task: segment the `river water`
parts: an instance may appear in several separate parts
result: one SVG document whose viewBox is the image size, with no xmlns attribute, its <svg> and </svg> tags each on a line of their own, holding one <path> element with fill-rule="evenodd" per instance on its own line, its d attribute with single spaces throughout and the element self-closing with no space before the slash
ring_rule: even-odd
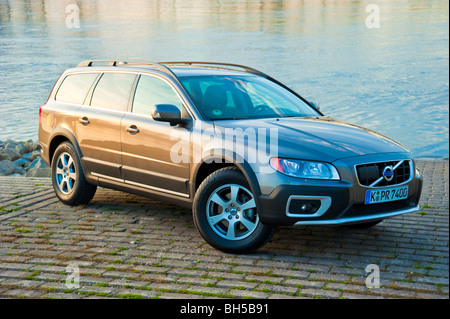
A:
<svg viewBox="0 0 450 319">
<path fill-rule="evenodd" d="M 269 74 L 288 85 L 306 98 L 320 103 L 321 110 L 327 115 L 373 129 L 402 143 L 418 157 L 449 157 L 449 0 L 331 0 L 327 1 L 289 0 L 284 1 L 191 0 L 118 1 L 112 0 L 44 0 L 40 1 L 0 0 L 0 139 L 37 139 L 38 109 L 45 101 L 60 73 L 86 59 L 122 59 L 152 61 L 185 60 L 226 62 L 248 65 Z"/>
</svg>

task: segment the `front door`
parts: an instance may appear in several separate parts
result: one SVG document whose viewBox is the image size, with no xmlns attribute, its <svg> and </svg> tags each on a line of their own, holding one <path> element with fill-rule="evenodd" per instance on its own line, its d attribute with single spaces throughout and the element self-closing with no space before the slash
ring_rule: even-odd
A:
<svg viewBox="0 0 450 319">
<path fill-rule="evenodd" d="M 181 98 L 170 84 L 161 78 L 147 75 L 141 75 L 137 85 L 131 113 L 127 113 L 122 120 L 121 134 L 122 146 L 123 175 L 125 182 L 137 186 L 144 187 L 153 191 L 185 197 L 189 197 L 189 163 L 177 160 L 179 157 L 171 156 L 171 151 L 176 143 L 186 143 L 185 149 L 189 149 L 190 129 L 179 126 L 172 126 L 168 123 L 155 121 L 151 116 L 151 110 L 155 104 L 172 104 L 179 108 L 183 117 L 189 117 L 184 108 Z"/>
</svg>

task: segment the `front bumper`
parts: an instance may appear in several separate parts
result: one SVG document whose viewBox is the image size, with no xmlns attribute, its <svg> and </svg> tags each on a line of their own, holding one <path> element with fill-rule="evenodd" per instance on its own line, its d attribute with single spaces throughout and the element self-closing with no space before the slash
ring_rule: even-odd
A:
<svg viewBox="0 0 450 319">
<path fill-rule="evenodd" d="M 414 172 L 412 179 L 402 185 L 409 185 L 408 197 L 402 200 L 373 204 L 364 204 L 365 192 L 371 187 L 366 187 L 359 184 L 353 172 L 354 163 L 341 163 L 339 170 L 342 177 L 341 181 L 319 182 L 309 182 L 304 180 L 294 185 L 291 178 L 287 184 L 277 186 L 267 195 L 263 194 L 258 197 L 258 210 L 261 221 L 265 224 L 282 226 L 299 225 L 337 225 L 362 223 L 379 220 L 403 214 L 419 211 L 419 204 L 423 181 L 422 176 L 418 173 Z M 317 207 L 311 213 L 305 214 L 298 209 L 299 205 L 311 202 Z M 291 204 L 296 201 L 301 203 L 295 207 Z"/>
</svg>

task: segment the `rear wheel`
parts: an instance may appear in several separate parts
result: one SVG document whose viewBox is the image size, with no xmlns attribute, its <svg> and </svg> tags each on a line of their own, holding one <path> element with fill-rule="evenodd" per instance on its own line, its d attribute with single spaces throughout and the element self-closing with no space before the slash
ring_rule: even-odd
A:
<svg viewBox="0 0 450 319">
<path fill-rule="evenodd" d="M 259 248 L 269 240 L 273 231 L 271 226 L 263 225 L 260 221 L 257 211 L 255 199 L 245 178 L 241 172 L 235 167 L 228 167 L 219 170 L 213 173 L 205 179 L 199 188 L 194 199 L 193 214 L 195 224 L 199 232 L 208 243 L 215 248 L 226 252 L 235 253 L 244 253 Z"/>
<path fill-rule="evenodd" d="M 75 205 L 86 204 L 92 199 L 96 191 L 96 186 L 89 184 L 86 180 L 82 168 L 80 160 L 74 147 L 70 142 L 63 142 L 56 148 L 52 161 L 52 182 L 55 193 L 62 202 L 67 205 Z"/>
</svg>

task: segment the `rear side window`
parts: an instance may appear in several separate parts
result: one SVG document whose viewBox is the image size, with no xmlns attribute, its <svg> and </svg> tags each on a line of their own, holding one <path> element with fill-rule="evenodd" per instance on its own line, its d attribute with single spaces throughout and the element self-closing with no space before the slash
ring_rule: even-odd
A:
<svg viewBox="0 0 450 319">
<path fill-rule="evenodd" d="M 135 78 L 135 74 L 115 73 L 104 73 L 96 86 L 95 90 L 94 90 L 91 102 L 91 106 L 105 108 L 122 111 L 126 111 L 131 88 Z"/>
<path fill-rule="evenodd" d="M 87 94 L 91 86 L 98 75 L 99 74 L 93 73 L 84 73 L 82 74 L 74 74 L 66 76 L 58 90 L 55 99 L 56 101 L 72 103 L 83 104 Z"/>
</svg>

